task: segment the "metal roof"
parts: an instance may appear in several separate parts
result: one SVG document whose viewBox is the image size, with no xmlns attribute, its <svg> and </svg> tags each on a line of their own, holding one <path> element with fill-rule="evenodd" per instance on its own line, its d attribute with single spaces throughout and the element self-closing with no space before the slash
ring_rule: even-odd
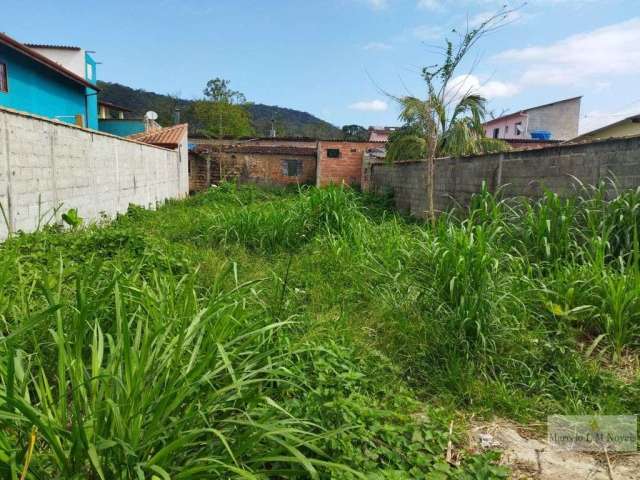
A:
<svg viewBox="0 0 640 480">
<path fill-rule="evenodd" d="M 0 43 L 1 43 L 20 52 L 29 57 L 33 60 L 82 85 L 90 88 L 96 91 L 101 91 L 98 87 L 90 82 L 67 69 L 50 59 L 36 51 L 10 37 L 3 33 L 0 33 Z"/>
</svg>

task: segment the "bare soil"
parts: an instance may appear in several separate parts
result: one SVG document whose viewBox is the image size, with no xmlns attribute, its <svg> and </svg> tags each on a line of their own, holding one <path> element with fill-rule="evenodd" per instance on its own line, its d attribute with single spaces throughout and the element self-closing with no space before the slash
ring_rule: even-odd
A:
<svg viewBox="0 0 640 480">
<path fill-rule="evenodd" d="M 504 421 L 499 420 L 488 423 L 474 423 L 470 431 L 470 446 L 472 450 L 494 449 L 502 452 L 501 463 L 512 468 L 512 478 L 518 479 L 556 480 L 561 479 L 584 480 L 640 480 L 640 454 L 609 454 L 608 460 L 605 454 L 561 450 L 547 443 L 546 439 L 540 438 L 539 429 L 520 426 Z"/>
</svg>

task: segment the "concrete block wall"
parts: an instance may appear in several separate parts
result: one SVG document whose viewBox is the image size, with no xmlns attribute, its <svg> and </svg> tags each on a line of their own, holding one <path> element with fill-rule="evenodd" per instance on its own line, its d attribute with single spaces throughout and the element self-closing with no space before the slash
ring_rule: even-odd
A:
<svg viewBox="0 0 640 480">
<path fill-rule="evenodd" d="M 138 143 L 117 137 L 8 109 L 0 109 L 0 201 L 8 220 L 0 219 L 0 239 L 6 238 L 8 231 L 33 231 L 61 204 L 59 214 L 76 207 L 79 215 L 87 221 L 97 220 L 104 215 L 111 217 L 126 210 L 131 203 L 152 208 L 158 203 L 170 198 L 178 198 L 188 194 L 188 163 L 186 143 L 175 151 Z"/>
<path fill-rule="evenodd" d="M 456 205 L 467 205 L 472 195 L 481 191 L 483 181 L 492 192 L 501 187 L 504 196 L 540 197 L 545 188 L 565 196 L 576 191 L 580 184 L 593 185 L 608 179 L 614 179 L 619 189 L 636 188 L 640 186 L 640 136 L 585 143 L 561 145 L 533 150 L 514 151 L 498 154 L 459 158 L 444 158 L 436 160 L 434 195 L 436 211 L 445 211 Z M 397 208 L 422 218 L 427 208 L 425 183 L 426 165 L 422 160 L 391 165 L 379 163 L 373 165 L 371 171 L 371 189 L 378 192 L 393 191 Z"/>
</svg>

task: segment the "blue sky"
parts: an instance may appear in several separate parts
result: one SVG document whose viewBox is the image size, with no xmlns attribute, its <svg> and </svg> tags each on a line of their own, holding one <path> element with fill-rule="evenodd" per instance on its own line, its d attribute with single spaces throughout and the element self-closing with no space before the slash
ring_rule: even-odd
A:
<svg viewBox="0 0 640 480">
<path fill-rule="evenodd" d="M 243 92 L 251 101 L 305 110 L 337 125 L 352 123 L 370 125 L 397 124 L 398 107 L 383 93 L 422 95 L 423 87 L 419 74 L 421 67 L 437 61 L 435 48 L 453 28 L 476 22 L 500 8 L 505 0 L 113 0 L 109 1 L 83 0 L 3 0 L 1 30 L 23 42 L 74 44 L 96 52 L 99 78 L 162 93 L 176 93 L 186 98 L 198 98 L 207 80 L 218 76 L 230 79 L 234 88 Z M 510 24 L 483 39 L 459 73 L 472 75 L 460 79 L 489 98 L 489 109 L 496 113 L 516 110 L 567 97 L 583 95 L 581 130 L 587 130 L 640 112 L 640 0 L 531 0 L 513 15 Z"/>
</svg>

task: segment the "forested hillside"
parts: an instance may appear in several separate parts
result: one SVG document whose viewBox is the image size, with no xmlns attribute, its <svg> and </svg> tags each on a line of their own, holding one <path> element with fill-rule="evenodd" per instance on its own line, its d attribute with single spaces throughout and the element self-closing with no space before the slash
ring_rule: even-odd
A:
<svg viewBox="0 0 640 480">
<path fill-rule="evenodd" d="M 153 110 L 159 114 L 159 122 L 164 125 L 172 124 L 173 114 L 177 106 L 181 112 L 181 120 L 190 123 L 192 133 L 196 133 L 199 128 L 199 123 L 193 113 L 192 107 L 193 101 L 179 98 L 175 96 L 159 94 L 140 89 L 134 89 L 117 83 L 105 82 L 99 82 L 101 100 L 117 104 L 132 110 L 131 117 L 141 117 L 146 111 Z M 341 130 L 330 124 L 308 113 L 292 109 L 253 103 L 249 103 L 247 107 L 256 135 L 265 137 L 269 132 L 273 118 L 279 136 L 304 136 L 322 138 L 341 138 L 342 134 Z"/>
</svg>

